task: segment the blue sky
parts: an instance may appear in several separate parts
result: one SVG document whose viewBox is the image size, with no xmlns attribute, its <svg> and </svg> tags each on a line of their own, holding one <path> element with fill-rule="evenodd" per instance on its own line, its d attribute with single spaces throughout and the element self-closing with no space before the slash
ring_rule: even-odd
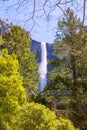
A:
<svg viewBox="0 0 87 130">
<path fill-rule="evenodd" d="M 44 13 L 41 9 L 41 11 L 39 11 L 42 7 L 42 2 L 40 2 L 44 0 L 38 0 L 37 5 L 36 10 L 38 10 L 35 14 L 34 20 L 35 20 L 35 25 L 33 26 L 33 21 L 31 20 L 30 20 L 26 23 L 23 21 L 29 18 L 30 17 L 31 17 L 32 8 L 33 2 L 32 4 L 32 0 L 28 2 L 27 6 L 26 7 L 26 3 L 22 3 L 21 6 L 21 8 L 16 7 L 18 6 L 11 7 L 11 5 L 16 4 L 17 0 L 9 0 L 9 1 L 7 0 L 3 2 L 3 0 L 0 0 L 0 17 L 6 19 L 7 19 L 11 22 L 15 24 L 20 25 L 26 29 L 26 30 L 30 31 L 31 35 L 31 37 L 35 40 L 42 42 L 42 41 L 45 42 L 52 43 L 55 38 L 57 26 L 58 19 L 61 18 L 62 18 L 62 11 L 58 8 L 57 8 L 51 12 L 49 18 L 45 17 L 46 14 L 47 17 L 49 10 L 49 8 L 46 8 L 46 12 L 45 13 L 46 13 L 44 16 Z M 71 6 L 79 10 L 79 8 L 80 7 L 80 11 L 78 11 L 78 17 L 81 17 L 82 15 L 82 10 L 80 6 L 79 6 L 78 6 L 76 2 L 77 2 L 79 3 L 79 1 L 81 6 L 81 0 L 75 0 L 77 1 L 75 2 L 73 2 Z M 50 0 L 52 5 L 53 4 L 54 4 L 56 0 Z M 17 12 L 16 10 L 17 8 Z M 32 29 L 32 25 L 33 27 Z M 65 9 L 65 6 L 64 7 Z"/>
</svg>

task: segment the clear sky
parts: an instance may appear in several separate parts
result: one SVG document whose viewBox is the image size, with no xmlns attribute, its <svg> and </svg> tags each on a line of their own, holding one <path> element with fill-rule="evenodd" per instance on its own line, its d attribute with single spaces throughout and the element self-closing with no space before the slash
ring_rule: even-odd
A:
<svg viewBox="0 0 87 130">
<path fill-rule="evenodd" d="M 41 42 L 45 42 L 52 43 L 55 38 L 57 26 L 58 19 L 62 17 L 62 11 L 58 8 L 54 9 L 54 7 L 52 11 L 50 14 L 49 13 L 50 11 L 51 10 L 47 7 L 45 8 L 46 12 L 45 13 L 42 9 L 41 11 L 42 7 L 42 4 L 44 0 L 36 0 L 39 1 L 35 4 L 37 5 L 36 8 L 37 12 L 36 10 L 35 17 L 34 16 L 35 23 L 33 27 L 33 21 L 31 20 L 27 20 L 29 21 L 25 23 L 26 19 L 30 18 L 31 16 L 32 18 L 32 11 L 33 5 L 32 7 L 33 3 L 32 0 L 29 0 L 28 3 L 18 3 L 20 4 L 21 4 L 21 8 L 18 7 L 18 4 L 16 6 L 16 2 L 19 0 L 4 0 L 4 3 L 3 0 L 0 0 L 0 17 L 6 19 L 14 24 L 20 25 L 26 29 L 26 30 L 30 31 L 31 36 L 33 39 Z M 78 17 L 81 17 L 82 16 L 81 12 L 82 14 L 82 6 L 81 8 L 77 3 L 82 1 L 81 0 L 76 0 L 76 4 L 74 1 L 71 6 L 79 10 Z M 55 3 L 56 0 L 50 0 L 52 5 L 51 4 L 51 8 Z M 15 6 L 12 7 L 13 3 Z M 45 17 L 48 16 L 48 13 L 49 15 L 49 17 Z M 64 7 L 65 9 L 65 6 Z"/>
</svg>

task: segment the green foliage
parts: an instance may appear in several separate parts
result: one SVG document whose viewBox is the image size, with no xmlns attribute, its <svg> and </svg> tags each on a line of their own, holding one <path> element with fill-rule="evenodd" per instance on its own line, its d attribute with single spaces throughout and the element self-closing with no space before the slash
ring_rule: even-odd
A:
<svg viewBox="0 0 87 130">
<path fill-rule="evenodd" d="M 49 109 L 42 105 L 37 103 L 32 103 L 34 102 L 27 104 L 22 108 L 20 115 L 21 118 L 19 122 L 19 127 L 23 130 L 75 130 L 75 129 L 70 121 L 66 119 L 61 119 L 63 118 L 56 119 L 56 114 L 55 116 L 54 112 L 50 111 Z"/>
<path fill-rule="evenodd" d="M 42 105 L 37 103 L 27 103 L 26 100 L 26 92 L 24 88 L 23 87 L 23 78 L 20 74 L 19 72 L 20 68 L 19 68 L 20 66 L 18 62 L 17 57 L 13 52 L 12 55 L 10 55 L 8 54 L 8 50 L 7 49 L 3 49 L 5 50 L 0 51 L 0 130 L 47 130 L 75 130 L 74 126 L 72 124 L 69 120 L 60 118 L 58 120 L 54 112 L 50 111 L 49 109 Z"/>
<path fill-rule="evenodd" d="M 66 10 L 63 18 L 61 19 L 63 20 L 59 20 L 58 23 L 58 27 L 64 34 L 77 33 L 75 32 L 79 30 L 76 29 L 82 29 L 82 25 L 83 25 L 81 21 L 80 22 L 80 18 L 77 18 L 77 15 L 74 15 L 73 9 L 72 11 L 70 8 L 66 8 L 68 9 Z"/>
<path fill-rule="evenodd" d="M 21 60 L 21 64 L 20 71 L 21 73 L 24 78 L 23 82 L 25 87 L 26 89 L 27 87 L 28 92 L 30 92 L 34 91 L 38 89 L 39 78 L 38 71 L 37 73 L 38 68 L 37 61 L 36 62 L 35 57 L 36 53 L 34 52 L 29 52 L 29 53 L 24 55 L 24 58 L 23 56 Z"/>
<path fill-rule="evenodd" d="M 61 20 L 59 22 L 60 29 L 63 30 L 64 37 L 60 40 L 56 39 L 55 42 L 54 51 L 56 55 L 56 66 L 52 71 L 50 75 L 50 78 L 53 82 L 53 84 L 51 84 L 53 89 L 56 90 L 57 94 L 61 95 L 62 100 L 63 99 L 65 98 L 65 95 L 69 97 L 69 102 L 71 109 L 73 109 L 75 111 L 76 115 L 73 120 L 74 120 L 76 126 L 81 127 L 80 125 L 82 122 L 87 120 L 86 118 L 82 119 L 83 115 L 86 116 L 85 113 L 82 109 L 81 107 L 87 102 L 86 98 L 87 94 L 87 55 L 87 32 L 82 26 L 82 22 L 75 16 L 74 15 L 73 11 L 69 9 L 67 9 L 66 13 L 67 15 Z M 84 114 L 81 115 L 81 113 L 84 113 Z M 58 96 L 59 97 L 60 99 L 60 96 Z"/>
<path fill-rule="evenodd" d="M 23 85 L 26 86 L 24 87 L 28 89 L 28 92 L 33 91 L 37 89 L 38 89 L 38 77 L 39 77 L 37 72 L 38 66 L 36 59 L 35 61 L 36 54 L 37 53 L 33 52 L 30 51 L 31 43 L 30 37 L 28 32 L 25 31 L 25 30 L 18 26 L 12 26 L 5 34 L 3 37 L 5 41 L 4 47 L 5 46 L 7 49 L 8 47 L 9 54 L 15 53 L 17 56 L 18 62 L 19 60 L 20 69 L 20 73 L 23 77 Z"/>
<path fill-rule="evenodd" d="M 19 71 L 18 73 L 19 67 L 18 60 L 17 60 L 15 55 L 14 54 L 10 55 L 8 55 L 8 51 L 6 49 L 2 51 L 0 51 L 0 130 L 12 130 L 14 127 L 14 123 L 17 121 L 18 117 L 18 110 L 24 103 L 25 105 L 26 99 L 26 93 L 24 88 L 23 87 L 22 82 L 23 78 L 21 77 Z"/>
<path fill-rule="evenodd" d="M 65 119 L 61 118 L 59 118 L 58 127 L 58 129 L 56 130 L 77 130 L 79 129 L 75 129 L 70 120 Z"/>
<path fill-rule="evenodd" d="M 59 84 L 57 85 L 64 87 L 69 90 L 69 91 L 75 100 L 78 100 L 79 96 L 84 95 L 87 89 L 87 70 L 87 58 L 86 60 L 87 52 L 87 37 L 86 39 L 87 32 L 81 28 L 80 30 L 80 28 L 81 22 L 75 17 L 74 16 L 73 12 L 68 10 L 67 13 L 67 15 L 68 19 L 62 23 L 62 20 L 61 23 L 62 24 L 69 28 L 68 33 L 66 33 L 64 38 L 60 41 L 56 40 L 55 43 L 55 53 L 57 57 L 57 62 L 58 66 L 55 69 L 53 73 L 55 72 L 55 71 L 59 73 L 55 73 L 54 77 L 58 77 L 56 78 L 59 79 Z M 73 23 L 71 25 L 71 18 Z M 69 24 L 67 26 L 67 20 Z M 76 31 L 78 30 L 79 32 Z M 77 25 L 79 26 L 76 26 Z"/>
<path fill-rule="evenodd" d="M 4 48 L 3 47 L 4 42 L 1 35 L 0 36 L 0 50 Z"/>
<path fill-rule="evenodd" d="M 3 43 L 2 36 L 0 36 L 0 47 Z"/>
<path fill-rule="evenodd" d="M 35 87 L 37 87 L 37 83 L 38 77 L 36 71 L 37 73 L 37 63 L 35 59 L 35 53 L 30 51 L 30 41 L 28 37 L 28 33 L 23 29 L 17 26 L 12 26 L 10 30 L 9 29 L 3 37 L 5 42 L 4 43 L 1 36 L 0 39 L 0 130 L 76 130 L 70 121 L 66 119 L 61 118 L 57 119 L 56 114 L 44 106 L 40 104 L 31 102 L 32 103 L 27 103 L 26 100 L 26 93 L 25 88 L 23 87 L 23 83 L 26 88 L 28 88 L 29 92 L 35 90 Z M 45 99 L 45 95 L 41 94 L 36 95 L 36 97 L 31 94 L 31 100 L 36 100 L 36 102 L 40 101 L 39 102 L 44 104 L 48 102 Z M 30 97 L 29 100 L 30 102 Z"/>
<path fill-rule="evenodd" d="M 25 30 L 18 26 L 11 26 L 11 28 L 4 33 L 6 34 L 2 37 L 5 39 L 6 48 L 7 47 L 9 51 L 9 53 L 15 52 L 13 53 L 17 53 L 18 58 L 20 58 L 20 55 L 22 55 L 26 52 L 27 52 L 30 47 L 31 43 L 30 39 L 28 38 L 30 38 L 29 33 L 25 31 Z"/>
</svg>

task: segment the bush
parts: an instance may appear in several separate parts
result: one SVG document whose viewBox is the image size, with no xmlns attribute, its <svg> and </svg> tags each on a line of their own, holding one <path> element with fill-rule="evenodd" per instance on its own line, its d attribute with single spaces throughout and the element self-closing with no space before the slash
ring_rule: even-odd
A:
<svg viewBox="0 0 87 130">
<path fill-rule="evenodd" d="M 69 120 L 60 118 L 58 120 L 57 118 L 54 112 L 53 112 L 44 106 L 40 104 L 36 103 L 32 103 L 34 102 L 30 103 L 29 103 L 24 106 L 24 108 L 22 108 L 20 115 L 19 128 L 23 130 L 76 130 L 72 124 Z"/>
</svg>

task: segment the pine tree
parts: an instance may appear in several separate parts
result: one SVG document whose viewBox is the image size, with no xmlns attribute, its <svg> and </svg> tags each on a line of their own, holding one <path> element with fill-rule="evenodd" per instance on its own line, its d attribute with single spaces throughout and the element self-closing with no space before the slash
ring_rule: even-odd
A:
<svg viewBox="0 0 87 130">
<path fill-rule="evenodd" d="M 62 40 L 55 39 L 55 45 L 54 50 L 57 58 L 55 63 L 56 63 L 55 67 L 52 71 L 50 76 L 53 81 L 55 82 L 55 87 L 53 83 L 53 85 L 62 97 L 62 93 L 64 93 L 64 94 L 69 96 L 72 107 L 71 107 L 77 114 L 76 121 L 74 118 L 76 124 L 80 126 L 84 119 L 83 115 L 85 115 L 85 114 L 81 108 L 86 102 L 87 88 L 87 31 L 82 27 L 82 23 L 81 23 L 79 18 L 78 20 L 76 15 L 75 17 L 74 14 L 72 10 L 68 9 L 66 11 L 67 15 L 61 20 L 58 23 L 58 24 L 60 28 L 63 32 L 63 36 Z M 58 91 L 59 89 L 60 91 Z"/>
</svg>

